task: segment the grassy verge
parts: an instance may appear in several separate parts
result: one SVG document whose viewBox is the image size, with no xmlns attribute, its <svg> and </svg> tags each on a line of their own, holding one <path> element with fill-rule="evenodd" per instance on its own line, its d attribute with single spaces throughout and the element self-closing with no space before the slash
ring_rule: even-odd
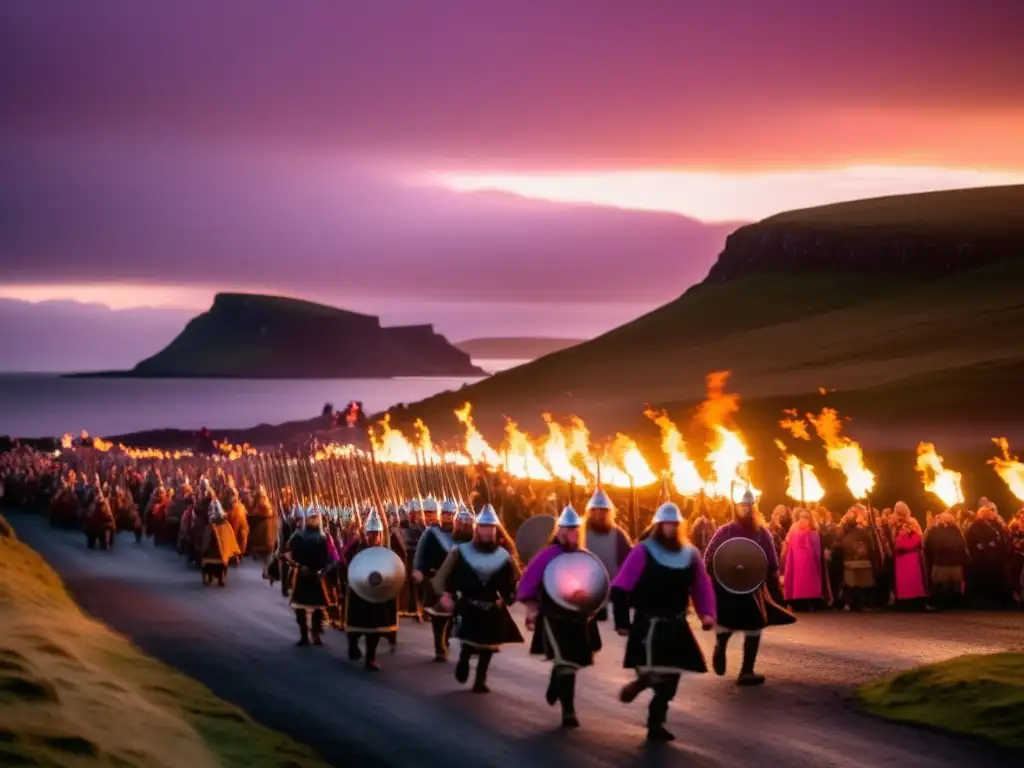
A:
<svg viewBox="0 0 1024 768">
<path fill-rule="evenodd" d="M 7 523 L 0 516 L 0 764 L 5 766 L 32 765 L 77 768 L 96 766 L 124 766 L 210 768 L 225 766 L 292 766 L 300 768 L 325 765 L 309 749 L 252 721 L 243 711 L 217 698 L 208 689 L 141 653 L 126 640 L 82 613 L 67 593 L 58 575 L 31 549 L 17 540 Z"/>
<path fill-rule="evenodd" d="M 971 655 L 913 669 L 863 686 L 858 692 L 859 705 L 867 712 L 891 720 L 934 728 L 983 740 L 1010 749 L 1024 751 L 1024 652 L 1005 652 L 991 655 Z"/>
</svg>

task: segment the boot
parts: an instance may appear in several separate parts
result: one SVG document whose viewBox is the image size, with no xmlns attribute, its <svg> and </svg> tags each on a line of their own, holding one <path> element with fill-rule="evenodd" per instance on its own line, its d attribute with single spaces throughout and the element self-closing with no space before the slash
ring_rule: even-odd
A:
<svg viewBox="0 0 1024 768">
<path fill-rule="evenodd" d="M 296 645 L 302 647 L 309 645 L 309 634 L 306 619 L 305 611 L 296 608 L 295 612 L 296 620 L 300 629 L 300 639 Z"/>
<path fill-rule="evenodd" d="M 479 654 L 474 684 L 472 689 L 474 693 L 490 693 L 489 689 L 486 684 L 487 672 L 492 655 L 492 651 L 481 650 Z"/>
<path fill-rule="evenodd" d="M 323 622 L 323 615 L 321 611 L 314 611 L 311 623 L 312 644 L 315 646 L 322 646 Z"/>
<path fill-rule="evenodd" d="M 455 677 L 458 682 L 462 684 L 467 682 L 469 674 L 471 650 L 466 646 L 462 646 L 457 664 L 455 670 Z"/>
<path fill-rule="evenodd" d="M 559 676 L 557 667 L 553 666 L 550 677 L 548 686 L 546 692 L 545 699 L 549 706 L 554 706 L 559 699 Z"/>
<path fill-rule="evenodd" d="M 760 641 L 760 635 L 747 635 L 744 640 L 743 665 L 739 676 L 736 683 L 741 686 L 755 686 L 764 684 L 765 680 L 764 676 L 755 673 L 754 668 L 758 652 Z"/>
<path fill-rule="evenodd" d="M 348 657 L 350 661 L 358 661 L 363 657 L 358 645 L 359 635 L 349 635 L 348 640 Z"/>
<path fill-rule="evenodd" d="M 630 703 L 636 699 L 642 692 L 651 686 L 652 682 L 651 677 L 645 674 L 640 674 L 636 680 L 623 686 L 619 695 L 620 700 L 624 703 Z"/>
<path fill-rule="evenodd" d="M 379 671 L 380 668 L 376 660 L 376 652 L 380 640 L 380 636 L 375 634 L 366 635 L 366 657 L 364 666 L 367 671 Z"/>
<path fill-rule="evenodd" d="M 713 671 L 719 676 L 725 676 L 727 664 L 726 655 L 726 651 L 727 645 L 732 633 L 728 632 L 725 632 L 716 634 L 716 643 L 712 659 L 712 663 Z"/>
<path fill-rule="evenodd" d="M 647 740 L 657 742 L 668 742 L 674 740 L 674 735 L 663 726 L 667 717 L 669 702 L 675 692 L 675 687 L 670 680 L 659 680 L 653 686 L 654 692 L 649 707 Z"/>
<path fill-rule="evenodd" d="M 576 674 L 572 673 L 560 675 L 559 686 L 559 691 L 562 708 L 562 728 L 578 728 L 580 724 L 576 716 L 574 708 Z"/>
<path fill-rule="evenodd" d="M 447 660 L 449 650 L 447 632 L 448 628 L 447 625 L 448 621 L 447 617 L 432 617 L 431 622 L 434 642 L 435 658 L 435 662 L 443 662 Z"/>
</svg>

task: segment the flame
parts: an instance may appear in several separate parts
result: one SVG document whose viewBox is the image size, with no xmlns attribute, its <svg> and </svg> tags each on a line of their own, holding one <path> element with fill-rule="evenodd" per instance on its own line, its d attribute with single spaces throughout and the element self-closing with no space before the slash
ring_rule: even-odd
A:
<svg viewBox="0 0 1024 768">
<path fill-rule="evenodd" d="M 380 432 L 379 438 L 377 428 L 371 427 L 368 433 L 378 462 L 415 466 L 419 464 L 416 447 L 398 430 L 392 428 L 390 424 L 390 414 L 385 414 L 378 425 Z"/>
<path fill-rule="evenodd" d="M 614 485 L 645 487 L 657 482 L 659 478 L 651 469 L 634 440 L 626 435 L 619 433 L 605 452 L 606 457 L 615 462 L 615 470 L 623 473 L 627 479 L 625 483 L 618 482 L 614 474 L 609 484 Z M 605 482 L 605 464 L 602 462 L 602 481 Z"/>
<path fill-rule="evenodd" d="M 926 491 L 933 493 L 949 508 L 965 501 L 961 485 L 961 474 L 944 468 L 942 457 L 937 455 L 934 444 L 921 442 L 918 447 L 918 455 L 916 465 L 917 471 L 921 474 Z"/>
<path fill-rule="evenodd" d="M 664 411 L 658 412 L 648 408 L 644 414 L 657 424 L 661 430 L 661 447 L 668 460 L 669 472 L 675 491 L 682 496 L 696 496 L 704 489 L 705 483 L 696 465 L 688 456 L 682 434 Z"/>
<path fill-rule="evenodd" d="M 788 472 L 786 495 L 799 503 L 818 502 L 824 497 L 825 492 L 814 472 L 812 466 L 805 464 L 796 456 L 787 452 L 786 445 L 777 439 L 775 443 L 783 453 Z"/>
<path fill-rule="evenodd" d="M 546 413 L 542 415 L 548 427 L 549 434 L 542 444 L 541 449 L 544 463 L 556 478 L 569 482 L 588 484 L 588 478 L 582 471 L 573 464 L 573 456 L 579 452 L 579 444 L 576 438 L 576 429 L 571 430 L 568 437 L 565 430 L 554 421 L 550 414 Z"/>
<path fill-rule="evenodd" d="M 795 408 L 784 411 L 786 418 L 779 421 L 779 426 L 790 432 L 794 438 L 802 440 L 809 441 L 810 439 L 807 422 L 799 418 Z"/>
<path fill-rule="evenodd" d="M 825 445 L 827 461 L 830 467 L 842 471 L 848 487 L 855 499 L 865 499 L 875 487 L 875 475 L 867 469 L 864 463 L 863 454 L 859 444 L 847 437 L 841 435 L 841 424 L 838 412 L 831 408 L 823 408 L 819 416 L 807 415 L 816 432 Z"/>
<path fill-rule="evenodd" d="M 432 442 L 430 430 L 422 420 L 418 418 L 414 423 L 414 427 L 418 430 L 420 436 L 418 448 L 422 457 L 426 460 L 435 464 L 445 463 L 465 466 L 470 464 L 469 458 L 460 452 L 441 451 L 437 450 Z"/>
<path fill-rule="evenodd" d="M 505 432 L 506 438 L 507 471 L 515 478 L 548 481 L 552 480 L 552 475 L 540 460 L 528 435 L 518 429 L 517 423 L 511 420 L 507 420 Z"/>
<path fill-rule="evenodd" d="M 1010 492 L 1020 501 L 1024 502 L 1024 464 L 1019 461 L 1017 457 L 1010 454 L 1009 445 L 1007 438 L 994 438 L 993 441 L 1000 449 L 1003 456 L 991 459 L 987 462 L 993 466 L 997 473 L 1009 488 Z"/>
<path fill-rule="evenodd" d="M 712 432 L 713 439 L 709 444 L 711 450 L 705 458 L 711 469 L 711 479 L 705 485 L 705 493 L 714 498 L 726 498 L 736 503 L 741 502 L 745 491 L 749 490 L 758 499 L 762 493 L 751 484 L 747 465 L 752 459 L 739 433 L 725 426 L 731 416 L 739 410 L 739 395 L 725 393 L 724 389 L 731 371 L 718 371 L 707 375 L 707 397 L 698 410 L 697 419 Z"/>
<path fill-rule="evenodd" d="M 247 443 L 237 445 L 226 442 L 215 442 L 213 443 L 220 453 L 222 458 L 233 461 L 248 455 L 254 455 L 259 452 Z"/>
<path fill-rule="evenodd" d="M 61 439 L 61 448 L 65 450 L 73 448 L 73 438 L 69 433 L 65 433 Z"/>
<path fill-rule="evenodd" d="M 106 452 L 110 451 L 113 446 L 114 445 L 110 442 L 105 441 L 99 437 L 95 437 L 92 441 L 92 445 L 94 449 L 99 451 Z"/>
<path fill-rule="evenodd" d="M 503 463 L 499 454 L 485 440 L 475 426 L 471 413 L 472 406 L 468 401 L 462 408 L 454 411 L 455 416 L 465 427 L 464 451 L 475 464 L 483 464 L 492 468 L 500 467 Z"/>
</svg>

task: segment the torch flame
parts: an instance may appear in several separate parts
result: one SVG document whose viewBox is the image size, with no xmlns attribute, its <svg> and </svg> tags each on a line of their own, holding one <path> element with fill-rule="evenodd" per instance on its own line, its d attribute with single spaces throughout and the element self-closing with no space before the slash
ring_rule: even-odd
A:
<svg viewBox="0 0 1024 768">
<path fill-rule="evenodd" d="M 855 499 L 866 499 L 875 486 L 875 475 L 867 469 L 864 463 L 863 454 L 859 444 L 847 437 L 841 435 L 841 424 L 838 412 L 831 408 L 823 408 L 819 416 L 807 415 L 819 437 L 825 445 L 827 461 L 830 467 L 842 471 L 848 487 Z"/>
<path fill-rule="evenodd" d="M 390 414 L 385 414 L 379 423 L 380 434 L 378 438 L 377 428 L 370 428 L 369 435 L 377 460 L 381 462 L 412 466 L 418 465 L 416 448 L 400 431 L 392 428 L 390 424 Z"/>
<path fill-rule="evenodd" d="M 689 497 L 697 496 L 706 486 L 695 463 L 688 457 L 684 439 L 678 428 L 664 411 L 658 412 L 648 408 L 644 414 L 658 425 L 662 434 L 661 447 L 668 460 L 670 476 L 675 490 L 679 495 Z"/>
<path fill-rule="evenodd" d="M 505 431 L 506 436 L 508 473 L 517 478 L 547 481 L 552 480 L 552 475 L 540 460 L 528 435 L 518 429 L 517 423 L 508 419 Z"/>
<path fill-rule="evenodd" d="M 735 503 L 742 501 L 744 493 L 749 490 L 757 499 L 762 493 L 751 484 L 747 465 L 752 459 L 739 433 L 724 425 L 739 408 L 739 395 L 724 392 L 724 388 L 731 371 L 718 371 L 707 375 L 707 397 L 700 407 L 696 418 L 712 432 L 711 452 L 705 458 L 712 471 L 712 478 L 705 486 L 706 493 L 713 498 L 726 498 Z"/>
<path fill-rule="evenodd" d="M 957 504 L 963 503 L 965 499 L 961 485 L 961 474 L 944 468 L 942 456 L 937 455 L 934 444 L 921 442 L 918 447 L 916 467 L 922 478 L 926 491 L 931 492 L 943 502 L 947 509 Z"/>
<path fill-rule="evenodd" d="M 825 492 L 813 471 L 813 467 L 804 463 L 796 456 L 787 452 L 786 445 L 779 440 L 775 440 L 776 445 L 783 453 L 788 472 L 786 494 L 792 499 L 801 503 L 817 503 L 824 497 Z"/>
<path fill-rule="evenodd" d="M 550 414 L 546 413 L 542 415 L 548 427 L 549 433 L 541 447 L 544 462 L 554 476 L 564 481 L 585 484 L 589 481 L 584 473 L 574 465 L 572 460 L 574 455 L 578 450 L 578 441 L 574 440 L 571 446 L 569 437 L 560 425 L 556 423 Z M 575 436 L 575 429 L 570 434 Z"/>
<path fill-rule="evenodd" d="M 1021 463 L 1017 457 L 1010 454 L 1009 443 L 1006 438 L 994 438 L 993 441 L 1000 449 L 1003 456 L 991 459 L 987 462 L 992 465 L 997 473 L 1006 484 L 1013 495 L 1020 501 L 1024 502 L 1024 463 Z"/>
<path fill-rule="evenodd" d="M 467 401 L 462 408 L 454 411 L 456 417 L 464 426 L 465 430 L 464 451 L 475 464 L 483 464 L 492 468 L 496 468 L 502 465 L 502 460 L 499 454 L 489 445 L 475 426 L 472 416 L 472 405 Z"/>
</svg>

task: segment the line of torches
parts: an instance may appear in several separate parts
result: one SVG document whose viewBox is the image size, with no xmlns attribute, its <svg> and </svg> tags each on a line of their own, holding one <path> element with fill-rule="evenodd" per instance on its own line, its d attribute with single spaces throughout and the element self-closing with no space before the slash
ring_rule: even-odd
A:
<svg viewBox="0 0 1024 768">
<path fill-rule="evenodd" d="M 380 464 L 419 467 L 443 465 L 482 466 L 522 480 L 545 482 L 562 481 L 585 487 L 599 483 L 608 487 L 640 489 L 662 482 L 680 496 L 739 501 L 748 490 L 758 499 L 762 493 L 751 482 L 749 471 L 751 457 L 739 431 L 729 425 L 731 416 L 739 409 L 739 396 L 723 391 L 729 372 L 719 372 L 708 375 L 708 396 L 696 415 L 711 436 L 704 459 L 708 470 L 703 474 L 690 456 L 683 435 L 666 412 L 649 409 L 644 414 L 659 426 L 667 470 L 659 475 L 651 467 L 632 438 L 620 433 L 596 451 L 585 423 L 574 415 L 561 424 L 549 414 L 543 415 L 549 434 L 538 438 L 520 430 L 517 423 L 507 418 L 502 446 L 495 450 L 475 426 L 470 402 L 454 412 L 464 431 L 461 447 L 455 451 L 434 443 L 427 425 L 417 419 L 414 440 L 391 426 L 388 414 L 369 430 L 372 459 Z M 786 411 L 779 425 L 795 440 L 812 441 L 811 428 L 823 445 L 825 462 L 843 475 L 849 492 L 857 501 L 869 501 L 877 478 L 866 466 L 860 444 L 842 434 L 842 419 L 835 409 L 826 407 L 818 415 Z M 948 508 L 965 502 L 961 474 L 945 467 L 933 444 L 921 442 L 917 449 L 916 467 L 925 488 Z M 787 497 L 803 505 L 818 503 L 826 494 L 812 466 L 790 452 L 783 440 L 775 440 L 787 468 Z M 1024 463 L 1011 454 L 1006 438 L 993 438 L 1001 453 L 988 462 L 1018 500 L 1024 502 Z M 114 450 L 134 459 L 177 459 L 193 455 L 186 451 L 167 452 L 116 445 L 92 437 L 93 448 L 102 451 Z M 251 446 L 219 443 L 220 458 L 230 461 L 260 453 Z M 315 461 L 361 452 L 352 446 L 332 444 L 316 448 Z M 70 449 L 73 439 L 66 434 L 61 445 Z"/>
</svg>

